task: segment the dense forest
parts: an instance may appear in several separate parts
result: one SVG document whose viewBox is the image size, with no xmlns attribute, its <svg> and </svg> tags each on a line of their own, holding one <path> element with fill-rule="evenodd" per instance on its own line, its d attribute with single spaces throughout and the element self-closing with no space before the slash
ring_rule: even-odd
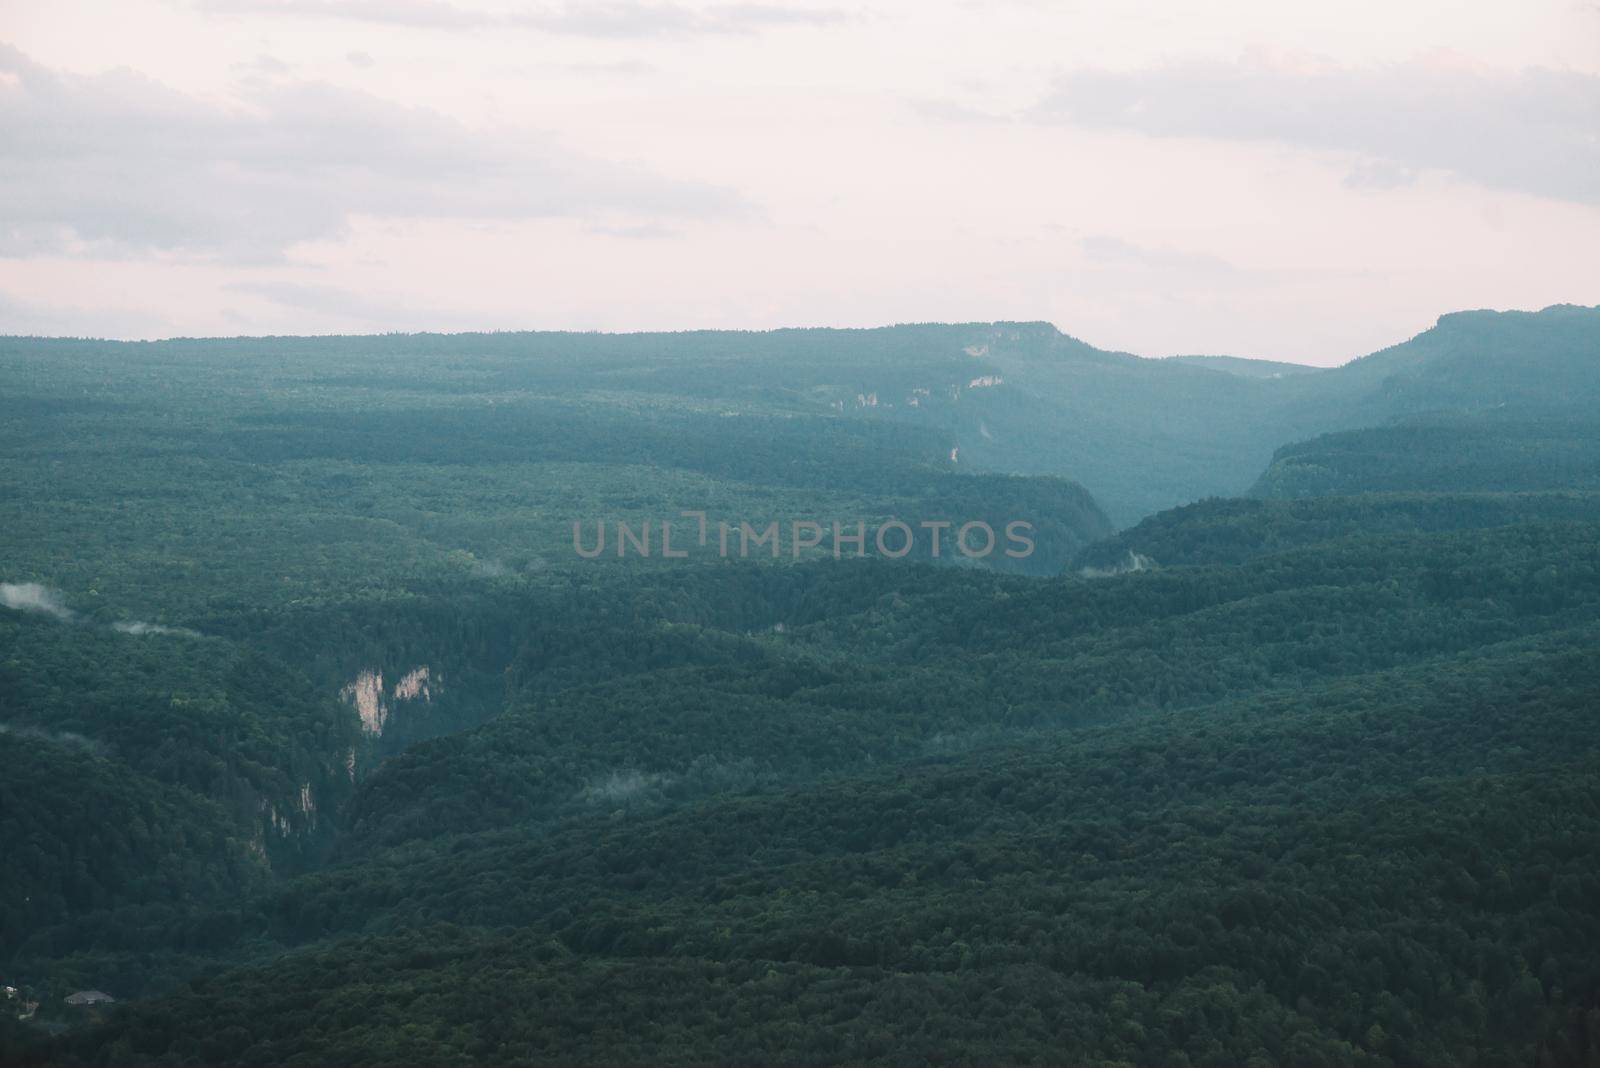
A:
<svg viewBox="0 0 1600 1068">
<path fill-rule="evenodd" d="M 1219 358 L 1153 361 L 1093 349 L 1040 323 L 661 335 L 509 334 L 112 343 L 0 338 L 0 986 L 0 1062 L 47 1065 L 591 1063 L 1600 1066 L 1600 418 L 1600 310 L 1562 307 L 1535 314 L 1447 316 L 1421 337 L 1326 372 Z M 573 526 L 663 524 L 684 535 L 685 556 L 575 552 Z M 945 525 L 945 553 L 836 544 L 832 523 Z M 816 544 L 740 555 L 717 552 L 717 525 L 817 523 Z M 949 552 L 958 528 L 1026 521 L 1034 547 L 1026 557 Z"/>
</svg>

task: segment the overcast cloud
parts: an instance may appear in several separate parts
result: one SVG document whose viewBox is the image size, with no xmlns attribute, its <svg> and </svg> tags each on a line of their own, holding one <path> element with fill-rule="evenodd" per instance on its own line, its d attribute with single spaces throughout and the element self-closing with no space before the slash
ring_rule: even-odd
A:
<svg viewBox="0 0 1600 1068">
<path fill-rule="evenodd" d="M 227 285 L 227 291 L 263 299 L 285 307 L 329 317 L 335 322 L 340 317 L 362 321 L 366 330 L 422 329 L 468 331 L 480 326 L 464 314 L 445 311 L 402 298 L 348 290 L 332 285 L 272 280 L 235 282 Z"/>
<path fill-rule="evenodd" d="M 710 186 L 662 179 L 639 168 L 584 159 L 538 135 L 478 132 L 435 112 L 401 106 L 362 93 L 318 83 L 251 84 L 242 89 L 240 107 L 224 108 L 178 93 L 143 75 L 121 69 L 92 77 L 56 74 L 0 44 L 0 71 L 12 84 L 0 96 L 0 200 L 4 200 L 0 255 L 67 254 L 122 256 L 175 251 L 247 261 L 277 258 L 294 242 L 339 237 L 353 215 L 474 219 L 701 217 L 738 211 L 738 197 Z"/>
<path fill-rule="evenodd" d="M 1485 186 L 1592 204 L 1600 203 L 1600 76 L 1536 69 L 1500 73 L 1440 62 L 1371 68 L 1303 67 L 1257 61 L 1176 64 L 1132 72 L 1078 71 L 1062 75 L 1034 116 L 1049 121 L 1130 129 L 1153 136 L 1262 141 L 1353 152 L 1372 158 L 1351 172 L 1354 184 L 1390 188 L 1408 182 L 1417 170 L 1436 169 Z"/>
<path fill-rule="evenodd" d="M 308 18 L 327 18 L 434 29 L 529 28 L 578 36 L 625 39 L 702 34 L 753 33 L 770 27 L 828 25 L 848 17 L 837 8 L 746 3 L 713 5 L 696 8 L 674 3 L 650 3 L 627 0 L 585 0 L 573 3 L 519 5 L 510 9 L 489 9 L 434 0 L 202 0 L 198 8 L 207 13 Z"/>
<path fill-rule="evenodd" d="M 876 325 L 894 321 L 1043 319 L 1103 347 L 1150 354 L 1199 351 L 1334 363 L 1411 336 L 1449 310 L 1600 301 L 1600 6 L 1571 0 L 1340 0 L 1118 0 L 260 0 L 14 0 L 0 5 L 0 331 L 133 337 L 424 329 L 661 329 Z"/>
</svg>

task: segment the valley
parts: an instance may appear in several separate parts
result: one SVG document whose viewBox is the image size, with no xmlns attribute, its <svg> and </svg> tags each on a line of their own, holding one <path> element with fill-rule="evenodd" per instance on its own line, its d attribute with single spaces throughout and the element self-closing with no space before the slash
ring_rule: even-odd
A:
<svg viewBox="0 0 1600 1068">
<path fill-rule="evenodd" d="M 20 1064 L 1026 1063 L 1244 1065 L 1587 1065 L 1600 1055 L 1600 418 L 1600 309 L 1558 306 L 1536 313 L 1454 313 L 1412 340 L 1325 371 L 1219 357 L 1154 360 L 1099 350 L 1039 322 L 669 334 L 476 334 L 110 342 L 0 338 L 0 981 L 41 1005 L 28 1021 L 0 1012 L 0 1060 Z M 870 533 L 881 525 L 983 522 L 1001 535 L 1020 519 L 1034 543 L 1030 554 L 885 553 Z M 575 552 L 574 523 L 692 528 L 705 514 L 713 535 L 683 556 Z M 717 521 L 785 530 L 782 553 L 716 554 Z M 834 544 L 833 522 L 867 529 L 861 552 Z M 85 990 L 112 994 L 115 1005 L 69 1006 Z M 815 545 L 791 546 L 798 522 L 818 525 Z"/>
</svg>

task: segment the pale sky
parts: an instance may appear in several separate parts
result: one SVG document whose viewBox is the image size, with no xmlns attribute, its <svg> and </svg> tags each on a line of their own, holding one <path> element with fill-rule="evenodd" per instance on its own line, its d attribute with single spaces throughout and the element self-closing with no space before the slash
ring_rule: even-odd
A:
<svg viewBox="0 0 1600 1068">
<path fill-rule="evenodd" d="M 1095 345 L 1150 355 L 1220 353 L 1333 364 L 1417 334 L 1447 310 L 1600 303 L 1600 10 L 1594 0 L 1207 0 L 1203 2 L 984 0 L 531 3 L 487 0 L 0 0 L 0 332 L 145 337 L 406 330 L 755 328 L 1009 319 L 1046 320 Z"/>
</svg>

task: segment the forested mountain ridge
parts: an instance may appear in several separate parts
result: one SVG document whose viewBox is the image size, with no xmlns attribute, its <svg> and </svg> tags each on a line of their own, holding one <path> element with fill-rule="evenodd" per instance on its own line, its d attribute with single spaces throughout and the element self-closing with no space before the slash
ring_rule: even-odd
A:
<svg viewBox="0 0 1600 1068">
<path fill-rule="evenodd" d="M 1471 312 L 1448 315 L 1412 340 L 1332 369 L 1274 376 L 1228 373 L 1226 362 L 1156 360 L 1089 350 L 1072 339 L 995 330 L 984 354 L 1002 385 L 966 393 L 946 413 L 966 455 L 976 464 L 1014 471 L 1068 473 L 1092 492 L 1123 527 L 1156 511 L 1205 497 L 1244 494 L 1281 446 L 1328 432 L 1382 426 L 1396 419 L 1435 413 L 1470 413 L 1509 408 L 1531 419 L 1589 420 L 1600 403 L 1600 309 L 1562 305 L 1534 313 Z"/>
<path fill-rule="evenodd" d="M 1600 1002 L 1594 660 L 1600 616 L 1600 490 L 1592 469 L 1595 309 L 1465 314 L 1343 369 L 1285 372 L 1264 361 L 1152 360 L 1099 351 L 1042 323 L 665 335 L 519 334 L 161 342 L 0 341 L 0 819 L 0 978 L 43 1005 L 26 1028 L 0 1012 L 0 1060 L 57 1064 L 888 1062 L 1173 1064 L 1584 1065 L 1600 1055 L 1590 1014 Z M 1030 521 L 1037 551 L 1021 561 L 832 550 L 724 559 L 713 535 L 682 559 L 574 552 L 573 524 L 693 522 L 721 522 Z M 133 1005 L 86 1015 L 63 997 L 102 989 Z"/>
<path fill-rule="evenodd" d="M 971 751 L 784 792 L 740 790 L 681 808 L 615 799 L 586 802 L 551 824 L 435 839 L 296 881 L 247 911 L 205 922 L 210 936 L 322 943 L 310 952 L 196 983 L 172 999 L 137 1007 L 53 1054 L 65 1060 L 116 1053 L 137 1063 L 229 1063 L 304 1057 L 310 1063 L 444 1060 L 463 1052 L 495 1064 L 545 1056 L 582 1063 L 771 1057 L 802 1063 L 930 1055 L 1155 1062 L 1181 1052 L 1194 1063 L 1514 1064 L 1540 1046 L 1559 1063 L 1582 1064 L 1583 1047 L 1565 1047 L 1566 1012 L 1600 981 L 1584 948 L 1600 936 L 1592 852 L 1600 826 L 1594 799 L 1592 629 L 1511 642 L 1316 688 Z"/>
<path fill-rule="evenodd" d="M 1152 360 L 1098 349 L 1045 323 L 925 324 L 858 330 L 699 331 L 668 334 L 526 333 L 188 340 L 145 344 L 0 338 L 0 361 L 48 388 L 10 402 L 79 413 L 112 412 L 172 375 L 242 407 L 258 424 L 218 430 L 243 458 L 256 445 L 273 448 L 360 415 L 427 408 L 484 415 L 483 408 L 534 403 L 537 422 L 604 417 L 637 421 L 670 436 L 689 417 L 832 415 L 914 427 L 934 435 L 915 448 L 922 461 L 964 470 L 1059 476 L 1083 484 L 1119 526 L 1197 498 L 1243 494 L 1281 446 L 1328 432 L 1379 426 L 1406 416 L 1512 408 L 1586 418 L 1600 400 L 1600 308 L 1559 305 L 1536 312 L 1450 313 L 1415 338 L 1332 369 L 1273 374 L 1270 363 L 1210 357 Z M 591 435 L 579 434 L 559 456 L 598 445 Z M 108 360 L 122 368 L 116 377 L 103 375 Z"/>
<path fill-rule="evenodd" d="M 661 523 L 673 520 L 697 557 L 711 556 L 680 511 L 700 508 L 713 523 L 868 522 L 1030 522 L 1034 552 L 1020 560 L 997 552 L 978 564 L 1048 575 L 1112 527 L 1086 492 L 1065 480 L 965 472 L 951 461 L 949 438 L 937 429 L 848 419 L 836 411 L 769 403 L 754 389 L 737 411 L 698 394 L 727 387 L 728 375 L 690 362 L 660 383 L 649 347 L 592 362 L 560 351 L 546 359 L 486 335 L 473 339 L 276 339 L 136 345 L 12 339 L 0 342 L 0 453 L 0 725 L 7 791 L 0 800 L 0 835 L 10 862 L 0 903 L 0 962 L 118 908 L 152 908 L 178 890 L 199 900 L 225 898 L 324 861 L 356 783 L 389 754 L 499 715 L 530 599 L 554 614 L 539 633 L 561 636 L 563 605 L 580 612 L 594 576 L 607 588 L 678 561 L 660 559 Z M 657 557 L 585 561 L 574 553 L 573 524 L 614 524 L 655 525 Z"/>
<path fill-rule="evenodd" d="M 638 645 L 652 671 L 613 661 L 602 681 L 554 691 L 538 685 L 538 659 L 515 670 L 534 687 L 489 725 L 411 749 L 366 780 L 351 805 L 351 846 L 533 819 L 591 791 L 639 800 L 657 793 L 692 794 L 730 782 L 815 778 L 919 757 L 932 749 L 958 750 L 1018 732 L 1073 727 L 1402 665 L 1529 633 L 1560 629 L 1600 615 L 1600 558 L 1584 545 L 1600 539 L 1600 525 L 1516 526 L 1444 538 L 1355 537 L 1234 570 L 1130 576 L 1120 581 L 995 584 L 986 577 L 947 581 L 910 569 L 792 577 L 814 587 L 800 601 L 826 617 L 766 610 L 784 629 L 742 639 L 695 625 L 693 650 L 672 650 L 677 624 L 664 619 L 631 638 L 604 643 L 622 651 Z M 739 603 L 763 602 L 768 576 L 758 572 L 710 588 Z M 638 721 L 656 725 L 647 736 L 629 733 Z"/>
<path fill-rule="evenodd" d="M 1354 387 L 1373 391 L 1361 400 L 1371 402 L 1382 398 L 1392 416 L 1438 411 L 1472 411 L 1504 406 L 1565 409 L 1575 414 L 1587 410 L 1597 388 L 1595 365 L 1600 358 L 1600 308 L 1557 304 L 1537 312 L 1462 311 L 1441 316 L 1435 327 L 1408 341 L 1351 362 L 1338 369 L 1339 376 Z"/>
<path fill-rule="evenodd" d="M 1469 416 L 1414 418 L 1383 427 L 1331 434 L 1280 448 L 1250 493 L 1266 497 L 1307 497 L 1369 492 L 1443 492 L 1592 491 L 1600 489 L 1600 420 L 1561 418 L 1550 412 L 1503 410 Z"/>
<path fill-rule="evenodd" d="M 1261 556 L 1319 545 L 1360 534 L 1425 534 L 1506 526 L 1535 521 L 1600 520 L 1600 493 L 1587 490 L 1551 492 L 1369 492 L 1358 488 L 1350 494 L 1287 498 L 1215 498 L 1161 513 L 1083 550 L 1074 561 L 1074 569 L 1089 574 L 1165 566 L 1241 564 Z"/>
</svg>

